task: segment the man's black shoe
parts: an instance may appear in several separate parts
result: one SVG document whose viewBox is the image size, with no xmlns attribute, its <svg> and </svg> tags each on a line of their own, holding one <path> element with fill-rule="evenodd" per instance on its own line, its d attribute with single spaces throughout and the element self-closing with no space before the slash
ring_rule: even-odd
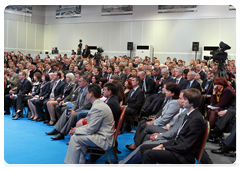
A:
<svg viewBox="0 0 240 170">
<path fill-rule="evenodd" d="M 60 132 L 55 129 L 53 129 L 53 130 L 49 132 L 44 132 L 48 135 L 56 135 Z"/>
<path fill-rule="evenodd" d="M 118 167 L 118 162 L 111 162 L 113 167 Z M 108 165 L 106 166 L 111 167 L 109 162 L 107 161 L 105 161 L 105 165 Z"/>
<path fill-rule="evenodd" d="M 64 135 L 60 133 L 59 132 L 56 136 L 50 138 L 54 140 L 59 140 L 64 139 Z"/>
<path fill-rule="evenodd" d="M 217 154 L 221 154 L 227 152 L 227 151 L 222 148 L 218 148 L 220 149 L 215 149 L 211 150 L 211 152 Z"/>
</svg>

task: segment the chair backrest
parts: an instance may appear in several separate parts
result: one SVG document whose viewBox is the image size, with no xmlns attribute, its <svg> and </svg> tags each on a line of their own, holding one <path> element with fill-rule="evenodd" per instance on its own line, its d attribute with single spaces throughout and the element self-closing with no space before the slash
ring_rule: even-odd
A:
<svg viewBox="0 0 240 170">
<path fill-rule="evenodd" d="M 118 124 L 115 131 L 114 136 L 114 141 L 116 141 L 119 133 L 120 131 L 121 126 L 125 115 L 125 111 L 127 106 L 125 105 L 124 105 L 120 108 L 122 108 L 120 117 L 118 123 Z"/>
<path fill-rule="evenodd" d="M 210 129 L 210 125 L 208 121 L 206 123 L 206 128 L 203 139 L 202 138 L 202 143 L 201 143 L 197 157 L 198 162 L 197 163 L 199 164 L 201 160 L 205 145 L 209 135 Z"/>
<path fill-rule="evenodd" d="M 123 101 L 122 100 L 119 104 L 121 108 L 123 104 Z"/>
</svg>

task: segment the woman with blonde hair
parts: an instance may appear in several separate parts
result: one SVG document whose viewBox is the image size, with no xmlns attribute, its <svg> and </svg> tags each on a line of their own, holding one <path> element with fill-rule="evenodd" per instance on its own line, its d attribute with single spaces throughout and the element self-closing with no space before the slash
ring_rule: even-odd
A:
<svg viewBox="0 0 240 170">
<path fill-rule="evenodd" d="M 55 124 L 56 122 L 55 107 L 56 106 L 69 95 L 70 95 L 72 91 L 74 86 L 75 86 L 74 81 L 75 83 L 75 78 L 73 73 L 68 73 L 66 76 L 66 83 L 63 89 L 62 90 L 60 97 L 58 98 L 54 101 L 48 101 L 47 104 L 47 108 L 50 116 L 50 120 L 51 119 L 47 125 L 50 126 L 56 125 Z"/>
</svg>

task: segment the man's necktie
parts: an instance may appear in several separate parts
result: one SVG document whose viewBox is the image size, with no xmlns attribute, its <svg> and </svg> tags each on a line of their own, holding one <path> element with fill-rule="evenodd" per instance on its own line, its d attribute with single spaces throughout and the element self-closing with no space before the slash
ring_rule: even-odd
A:
<svg viewBox="0 0 240 170">
<path fill-rule="evenodd" d="M 190 80 L 186 88 L 187 89 L 191 88 L 190 87 Z"/>
<path fill-rule="evenodd" d="M 176 84 L 178 85 L 179 81 L 180 80 L 176 80 Z"/>
<path fill-rule="evenodd" d="M 134 88 L 130 96 L 131 98 L 133 94 L 134 94 L 135 90 Z"/>
</svg>

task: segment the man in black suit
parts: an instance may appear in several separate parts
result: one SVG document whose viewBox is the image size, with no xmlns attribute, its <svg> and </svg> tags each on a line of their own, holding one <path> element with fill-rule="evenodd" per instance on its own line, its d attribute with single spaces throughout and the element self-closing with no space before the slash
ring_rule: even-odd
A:
<svg viewBox="0 0 240 170">
<path fill-rule="evenodd" d="M 125 113 L 125 116 L 130 116 L 135 118 L 139 112 L 141 108 L 144 101 L 144 93 L 140 87 L 139 84 L 141 80 L 140 81 L 140 77 L 136 76 L 135 75 L 132 79 L 132 81 L 133 89 L 131 90 L 130 91 L 128 96 L 124 104 L 124 105 L 128 105 L 127 106 Z M 128 123 L 125 128 L 126 131 L 131 131 L 131 127 Z"/>
<path fill-rule="evenodd" d="M 129 67 L 125 67 L 124 70 L 128 80 L 130 77 L 131 79 L 132 75 Z"/>
<path fill-rule="evenodd" d="M 46 67 L 43 71 L 43 73 L 53 73 L 55 71 L 51 68 L 51 64 L 50 63 L 46 63 L 45 67 Z"/>
<path fill-rule="evenodd" d="M 31 70 L 29 76 L 31 78 L 32 82 L 34 81 L 33 76 L 35 72 L 39 72 L 41 74 L 43 73 L 41 71 L 37 69 L 36 65 L 38 65 L 34 62 L 32 62 L 31 65 Z"/>
<path fill-rule="evenodd" d="M 155 68 L 155 66 L 152 72 L 152 76 L 151 77 L 155 82 L 160 80 L 162 76 L 161 77 L 160 69 L 159 68 Z"/>
<path fill-rule="evenodd" d="M 91 57 L 90 56 L 90 48 L 89 50 L 88 45 L 85 45 L 85 49 L 83 49 L 83 53 L 82 54 L 83 58 Z"/>
<path fill-rule="evenodd" d="M 4 106 L 5 114 L 10 114 L 9 109 L 9 108 L 12 100 L 16 101 L 15 100 L 17 97 L 17 95 L 24 94 L 28 94 L 30 91 L 32 86 L 31 85 L 30 81 L 27 79 L 26 78 L 26 73 L 24 71 L 20 71 L 18 75 L 19 79 L 18 85 L 16 90 L 11 94 L 5 95 L 4 100 Z M 17 118 L 21 116 L 18 113 L 15 117 L 15 119 L 19 119 Z M 14 104 L 16 103 L 15 101 Z"/>
<path fill-rule="evenodd" d="M 141 88 L 144 92 L 146 96 L 147 97 L 154 93 L 155 88 L 155 84 L 156 84 L 152 78 L 147 75 L 146 74 L 144 71 L 140 71 L 139 73 L 138 71 L 138 75 L 142 81 L 141 80 L 140 86 Z"/>
<path fill-rule="evenodd" d="M 111 66 L 109 67 L 108 68 L 107 73 L 108 73 L 106 78 L 107 78 L 108 83 L 110 79 L 114 72 L 114 68 L 115 67 Z"/>
<path fill-rule="evenodd" d="M 107 74 L 108 66 L 103 66 L 102 69 L 102 74 L 101 72 L 102 76 L 102 77 L 106 77 L 107 79 L 108 72 Z"/>
<path fill-rule="evenodd" d="M 122 72 L 123 70 L 124 69 L 120 66 L 116 66 L 114 70 L 115 74 L 116 75 L 117 75 L 121 78 L 121 82 L 124 87 L 125 82 L 127 78 L 126 74 Z"/>
<path fill-rule="evenodd" d="M 66 59 L 64 64 L 62 68 L 62 70 L 67 71 L 65 70 L 69 70 L 70 63 L 68 59 Z"/>
<path fill-rule="evenodd" d="M 162 76 L 162 77 L 159 82 L 159 83 L 155 85 L 155 92 L 158 92 L 156 93 L 155 93 L 147 97 L 145 102 L 143 108 L 142 107 L 143 114 L 146 113 L 151 114 L 152 111 L 155 105 L 160 101 L 162 101 L 161 98 L 165 97 L 165 94 L 162 94 L 162 89 L 165 83 L 170 82 L 172 78 L 169 74 L 169 70 L 165 68 L 163 68 L 161 72 Z"/>
<path fill-rule="evenodd" d="M 63 81 L 61 81 L 61 73 L 59 72 L 54 72 L 53 76 L 53 80 L 55 80 L 51 83 L 50 88 L 48 92 L 48 97 L 50 94 L 50 97 L 48 98 L 41 97 L 34 102 L 34 104 L 36 108 L 37 113 L 39 117 L 40 118 L 36 120 L 38 121 L 44 121 L 44 123 L 49 123 L 50 117 L 47 107 L 47 102 L 50 101 L 56 100 L 61 94 L 62 90 L 63 87 L 64 89 L 65 82 Z M 44 107 L 45 111 L 45 113 L 43 113 L 42 105 Z"/>
<path fill-rule="evenodd" d="M 194 164 L 200 148 L 204 135 L 206 129 L 206 125 L 202 117 L 202 116 L 197 107 L 200 105 L 202 98 L 200 91 L 192 88 L 185 91 L 184 94 L 185 101 L 184 102 L 184 108 L 188 110 L 188 112 L 183 121 L 182 125 L 181 125 L 175 138 L 159 145 L 157 144 L 142 145 L 140 149 L 141 154 L 142 158 L 144 164 L 153 164 L 157 163 L 170 164 Z"/>
<path fill-rule="evenodd" d="M 99 79 L 102 77 L 102 74 L 100 73 L 101 69 L 99 66 L 95 66 L 94 70 L 93 71 L 93 75 L 97 76 Z"/>
<path fill-rule="evenodd" d="M 180 90 L 180 92 L 184 89 L 185 89 L 188 83 L 188 81 L 182 77 L 183 69 L 181 67 L 177 67 L 176 69 L 175 67 L 175 76 L 176 78 L 171 80 L 171 82 L 175 83 L 179 86 Z"/>
<path fill-rule="evenodd" d="M 203 70 L 202 71 L 202 66 L 199 64 L 196 65 L 196 70 L 199 74 L 201 77 L 200 79 L 203 81 L 207 78 L 207 76 Z"/>
<path fill-rule="evenodd" d="M 196 81 L 195 77 L 196 75 L 196 73 L 194 71 L 189 71 L 187 75 L 188 85 L 187 83 L 186 89 L 195 88 L 199 90 L 200 92 L 201 90 L 200 84 Z"/>
</svg>

